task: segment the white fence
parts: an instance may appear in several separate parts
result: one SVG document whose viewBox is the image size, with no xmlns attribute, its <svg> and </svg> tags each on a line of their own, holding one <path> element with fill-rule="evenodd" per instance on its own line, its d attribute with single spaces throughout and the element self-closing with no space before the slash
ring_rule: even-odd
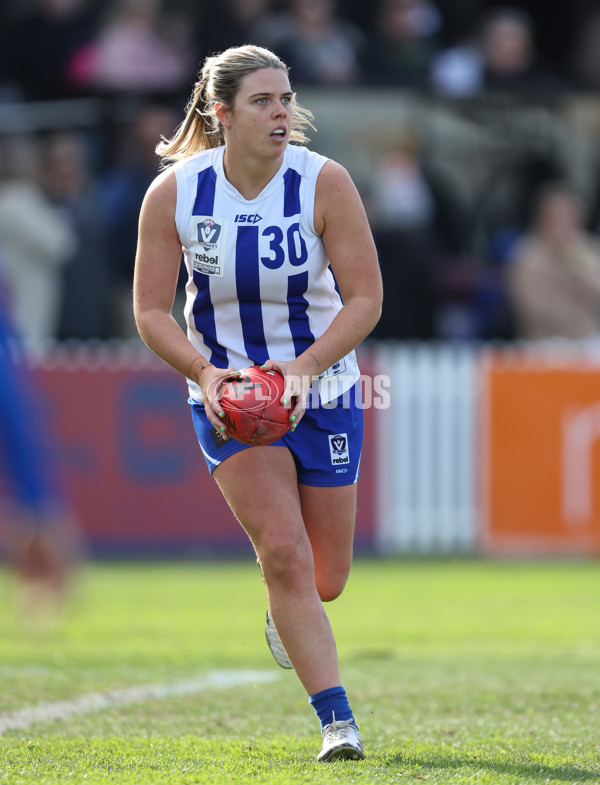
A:
<svg viewBox="0 0 600 785">
<path fill-rule="evenodd" d="M 377 348 L 376 365 L 380 373 L 389 374 L 391 405 L 378 413 L 378 528 L 378 549 L 385 553 L 465 553 L 475 550 L 477 533 L 476 473 L 477 451 L 476 447 L 477 391 L 475 369 L 477 357 L 474 348 L 445 346 L 409 346 L 396 344 Z"/>
<path fill-rule="evenodd" d="M 384 554 L 420 553 L 427 554 L 459 554 L 480 552 L 488 520 L 486 483 L 489 479 L 488 408 L 490 404 L 487 383 L 490 360 L 523 368 L 574 370 L 598 369 L 600 365 L 600 341 L 579 341 L 526 342 L 502 346 L 379 344 L 375 350 L 374 364 L 379 374 L 389 375 L 390 406 L 377 412 L 377 549 Z M 597 464 L 592 465 L 592 449 L 600 440 L 600 392 L 599 388 L 597 398 L 587 403 L 578 418 L 570 417 L 569 439 L 577 441 L 578 450 L 565 450 L 562 456 L 564 482 L 567 494 L 563 500 L 563 516 L 568 522 L 575 514 L 584 519 L 593 518 Z"/>
</svg>

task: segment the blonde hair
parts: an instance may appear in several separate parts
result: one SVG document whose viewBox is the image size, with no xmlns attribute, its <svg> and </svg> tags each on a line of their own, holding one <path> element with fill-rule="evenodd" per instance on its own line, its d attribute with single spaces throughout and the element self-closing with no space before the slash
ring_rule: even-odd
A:
<svg viewBox="0 0 600 785">
<path fill-rule="evenodd" d="M 186 116 L 170 140 L 164 139 L 157 145 L 156 154 L 161 157 L 163 165 L 188 157 L 194 153 L 224 144 L 224 133 L 215 113 L 215 103 L 222 103 L 229 108 L 233 107 L 243 79 L 246 75 L 264 69 L 276 69 L 288 72 L 289 68 L 280 58 L 268 49 L 251 45 L 230 48 L 217 55 L 207 57 L 204 62 L 200 74 L 186 108 Z M 313 116 L 311 112 L 298 105 L 294 96 L 292 100 L 292 124 L 289 141 L 302 144 L 310 141 L 304 132 L 307 127 L 316 130 L 312 124 Z"/>
</svg>

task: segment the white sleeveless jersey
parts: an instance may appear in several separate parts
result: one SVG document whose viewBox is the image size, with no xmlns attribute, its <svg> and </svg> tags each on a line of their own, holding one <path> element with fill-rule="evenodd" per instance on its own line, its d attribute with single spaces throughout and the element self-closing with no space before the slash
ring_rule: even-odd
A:
<svg viewBox="0 0 600 785">
<path fill-rule="evenodd" d="M 255 199 L 247 201 L 226 179 L 223 168 L 224 146 L 201 152 L 174 164 L 177 181 L 176 223 L 188 272 L 185 312 L 189 341 L 216 367 L 241 369 L 250 365 L 262 365 L 267 359 L 292 360 L 306 350 L 329 326 L 342 305 L 322 242 L 314 227 L 314 207 L 317 176 L 327 159 L 301 146 L 288 146 L 280 170 Z M 321 403 L 331 401 L 351 387 L 360 378 L 355 353 L 351 353 L 319 376 L 317 386 Z M 202 401 L 200 386 L 188 379 L 191 398 Z"/>
</svg>

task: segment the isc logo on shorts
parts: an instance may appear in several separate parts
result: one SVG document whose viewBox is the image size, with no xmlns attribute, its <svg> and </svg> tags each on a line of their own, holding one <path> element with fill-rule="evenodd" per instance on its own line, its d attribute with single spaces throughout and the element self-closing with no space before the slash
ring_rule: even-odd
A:
<svg viewBox="0 0 600 785">
<path fill-rule="evenodd" d="M 328 435 L 331 460 L 332 465 L 348 464 L 350 462 L 348 444 L 347 434 L 342 434 Z"/>
</svg>

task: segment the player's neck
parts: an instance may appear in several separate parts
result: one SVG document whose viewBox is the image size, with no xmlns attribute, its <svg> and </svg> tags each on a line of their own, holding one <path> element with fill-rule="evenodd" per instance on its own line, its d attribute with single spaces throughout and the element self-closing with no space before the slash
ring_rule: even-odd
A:
<svg viewBox="0 0 600 785">
<path fill-rule="evenodd" d="M 237 156 L 226 150 L 224 155 L 223 166 L 226 178 L 245 199 L 251 200 L 257 197 L 278 172 L 282 164 L 283 156 L 266 161 L 253 159 L 247 156 Z"/>
</svg>

